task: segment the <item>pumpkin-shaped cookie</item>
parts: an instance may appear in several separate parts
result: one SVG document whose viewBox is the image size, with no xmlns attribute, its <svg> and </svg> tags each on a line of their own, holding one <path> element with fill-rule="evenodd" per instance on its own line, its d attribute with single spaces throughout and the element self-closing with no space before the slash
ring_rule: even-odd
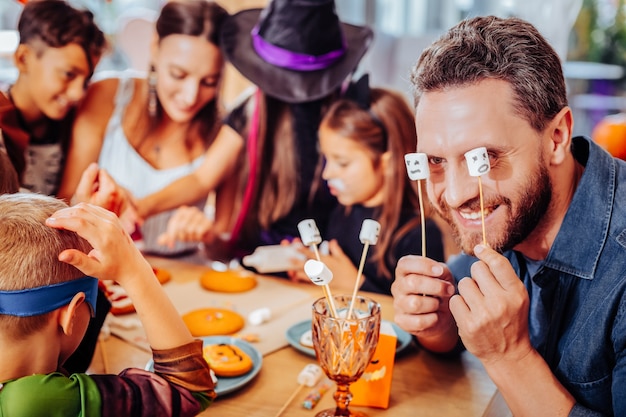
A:
<svg viewBox="0 0 626 417">
<path fill-rule="evenodd" d="M 252 369 L 253 365 L 252 358 L 236 345 L 230 344 L 215 344 L 213 345 L 208 345 L 203 348 L 203 356 L 211 368 L 217 376 L 226 377 L 232 377 L 241 375 L 247 373 Z"/>
</svg>

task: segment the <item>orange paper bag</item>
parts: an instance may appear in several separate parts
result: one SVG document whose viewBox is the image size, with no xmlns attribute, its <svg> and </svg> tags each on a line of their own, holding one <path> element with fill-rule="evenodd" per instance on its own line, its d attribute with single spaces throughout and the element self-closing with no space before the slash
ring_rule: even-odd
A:
<svg viewBox="0 0 626 417">
<path fill-rule="evenodd" d="M 390 322 L 381 322 L 379 339 L 377 347 L 373 357 L 361 378 L 349 386 L 353 396 L 350 404 L 356 406 L 362 406 L 388 409 L 396 348 L 397 337 Z"/>
</svg>

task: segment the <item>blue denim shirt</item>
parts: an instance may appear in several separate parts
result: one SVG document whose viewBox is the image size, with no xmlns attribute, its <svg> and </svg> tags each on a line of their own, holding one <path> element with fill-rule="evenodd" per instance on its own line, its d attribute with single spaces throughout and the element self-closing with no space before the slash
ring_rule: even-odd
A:
<svg viewBox="0 0 626 417">
<path fill-rule="evenodd" d="M 543 264 L 532 279 L 541 290 L 541 301 L 547 312 L 542 324 L 547 328 L 547 337 L 541 346 L 535 346 L 559 380 L 578 401 L 569 416 L 626 416 L 626 162 L 615 159 L 587 138 L 579 137 L 573 139 L 572 150 L 576 159 L 586 167 L 557 236 Z M 457 281 L 470 274 L 469 267 L 476 259 L 466 255 L 459 255 L 448 264 Z M 525 271 L 524 258 L 513 250 L 504 253 L 523 280 Z M 530 280 L 525 280 L 527 288 Z"/>
</svg>

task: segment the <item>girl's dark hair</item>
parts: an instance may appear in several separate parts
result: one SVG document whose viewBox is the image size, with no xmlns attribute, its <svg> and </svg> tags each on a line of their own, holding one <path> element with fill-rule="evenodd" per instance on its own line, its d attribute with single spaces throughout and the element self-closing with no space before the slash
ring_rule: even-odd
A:
<svg viewBox="0 0 626 417">
<path fill-rule="evenodd" d="M 160 41 L 168 36 L 178 34 L 204 38 L 219 48 L 221 28 L 224 22 L 229 15 L 227 11 L 215 2 L 204 0 L 176 0 L 168 2 L 164 5 L 156 22 L 156 31 Z M 191 124 L 197 128 L 207 147 L 214 140 L 220 125 L 218 115 L 218 98 L 217 96 L 198 111 Z M 159 102 L 157 115 L 161 115 L 162 110 Z"/>
<path fill-rule="evenodd" d="M 26 3 L 19 19 L 18 26 L 20 44 L 28 44 L 37 47 L 37 42 L 41 42 L 49 47 L 58 48 L 73 44 L 79 44 L 84 51 L 92 73 L 94 69 L 93 64 L 102 54 L 107 45 L 105 37 L 94 21 L 94 16 L 90 11 L 77 9 L 73 7 L 64 0 L 39 0 Z"/>
</svg>

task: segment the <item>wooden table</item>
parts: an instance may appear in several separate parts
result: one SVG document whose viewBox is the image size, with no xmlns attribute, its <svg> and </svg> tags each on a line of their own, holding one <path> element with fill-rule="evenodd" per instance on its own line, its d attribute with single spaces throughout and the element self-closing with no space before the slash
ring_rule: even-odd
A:
<svg viewBox="0 0 626 417">
<path fill-rule="evenodd" d="M 390 405 L 388 409 L 353 407 L 365 412 L 371 417 L 387 415 L 401 416 L 446 417 L 499 416 L 506 415 L 494 384 L 490 380 L 479 361 L 466 351 L 459 358 L 447 359 L 435 356 L 414 346 L 410 347 L 397 356 L 394 369 Z M 218 399 L 202 416 L 274 416 L 296 389 L 296 377 L 306 364 L 316 361 L 289 346 L 284 346 L 264 356 L 262 368 L 257 377 L 241 389 Z M 110 337 L 100 342 L 89 372 L 102 372 L 117 373 L 127 367 L 143 368 L 151 357 L 149 353 L 115 337 Z M 333 406 L 332 392 L 326 393 L 318 405 L 312 410 L 303 409 L 301 402 L 310 389 L 302 388 L 282 416 L 313 416 L 322 409 Z M 165 268 L 172 272 L 173 281 L 188 279 L 190 273 L 196 273 L 204 267 L 170 259 L 148 258 L 154 266 Z M 311 293 L 311 300 L 322 295 L 319 287 L 305 284 L 294 284 L 278 278 L 260 276 L 258 280 L 268 280 L 285 285 L 292 285 Z M 383 319 L 393 321 L 392 297 L 371 294 L 381 304 Z"/>
</svg>

